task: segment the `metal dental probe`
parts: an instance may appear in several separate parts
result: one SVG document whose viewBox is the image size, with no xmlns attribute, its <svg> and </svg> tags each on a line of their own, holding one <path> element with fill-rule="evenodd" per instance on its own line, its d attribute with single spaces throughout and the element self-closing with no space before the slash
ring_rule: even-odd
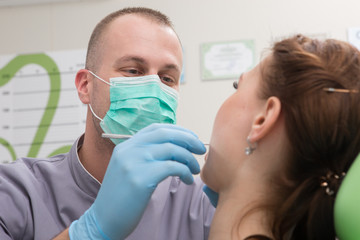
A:
<svg viewBox="0 0 360 240">
<path fill-rule="evenodd" d="M 119 134 L 103 133 L 102 132 L 102 137 L 104 138 L 123 139 L 128 139 L 132 137 L 132 135 Z M 209 145 L 209 143 L 204 143 L 204 145 Z"/>
</svg>

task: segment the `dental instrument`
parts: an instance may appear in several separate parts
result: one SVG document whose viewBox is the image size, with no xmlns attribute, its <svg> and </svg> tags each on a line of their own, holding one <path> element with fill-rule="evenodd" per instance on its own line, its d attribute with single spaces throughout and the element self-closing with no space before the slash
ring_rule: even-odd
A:
<svg viewBox="0 0 360 240">
<path fill-rule="evenodd" d="M 102 137 L 104 138 L 123 139 L 128 139 L 132 137 L 132 135 L 120 134 L 114 134 L 106 133 L 102 133 Z M 209 144 L 210 143 L 205 143 L 203 144 L 208 146 Z"/>
</svg>

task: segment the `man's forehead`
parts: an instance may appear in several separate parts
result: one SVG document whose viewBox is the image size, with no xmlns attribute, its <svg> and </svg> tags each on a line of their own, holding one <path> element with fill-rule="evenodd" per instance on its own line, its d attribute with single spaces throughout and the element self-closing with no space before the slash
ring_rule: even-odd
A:
<svg viewBox="0 0 360 240">
<path fill-rule="evenodd" d="M 167 68 L 171 69 L 172 68 L 181 72 L 182 64 L 182 48 L 177 36 L 171 27 L 168 27 L 155 22 L 139 14 L 128 14 L 120 16 L 112 22 L 100 42 L 101 52 L 107 55 L 117 57 L 112 59 L 116 62 L 111 63 L 116 65 L 125 61 L 130 62 L 147 63 L 144 61 L 150 61 L 148 57 L 150 53 L 155 54 L 153 49 L 158 49 L 157 55 L 167 51 L 166 56 L 176 56 L 177 61 L 169 60 Z M 167 39 L 165 44 L 163 39 Z M 153 32 L 151 27 L 155 28 Z M 157 27 L 163 28 L 161 29 L 156 29 Z"/>
<path fill-rule="evenodd" d="M 137 24 L 141 23 L 143 24 L 147 24 L 164 27 L 168 27 L 168 28 L 172 29 L 172 27 L 159 22 L 159 21 L 152 17 L 137 13 L 129 13 L 131 14 L 127 14 L 119 16 L 110 23 L 109 26 L 132 26 L 130 27 L 138 26 Z"/>
<path fill-rule="evenodd" d="M 124 38 L 124 37 L 129 38 L 132 36 L 138 37 L 142 37 L 146 38 L 149 34 L 161 32 L 167 32 L 167 34 L 176 36 L 177 40 L 178 40 L 180 45 L 181 45 L 180 41 L 172 27 L 163 24 L 153 20 L 148 17 L 143 16 L 139 14 L 127 14 L 118 17 L 111 22 L 104 30 L 102 34 L 102 39 L 105 40 L 109 38 L 119 37 Z"/>
</svg>

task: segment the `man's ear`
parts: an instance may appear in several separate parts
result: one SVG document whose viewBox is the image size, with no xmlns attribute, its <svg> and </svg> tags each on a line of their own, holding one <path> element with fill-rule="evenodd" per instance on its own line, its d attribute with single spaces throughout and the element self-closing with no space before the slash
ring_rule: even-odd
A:
<svg viewBox="0 0 360 240">
<path fill-rule="evenodd" d="M 75 80 L 75 83 L 80 101 L 85 104 L 89 104 L 90 102 L 90 94 L 92 85 L 90 79 L 91 81 L 91 76 L 88 71 L 89 70 L 83 69 L 82 69 L 77 72 Z"/>
<path fill-rule="evenodd" d="M 256 142 L 262 139 L 266 134 L 270 132 L 270 131 L 276 124 L 280 116 L 281 108 L 281 104 L 280 100 L 276 97 L 270 97 L 267 101 L 265 107 L 265 109 L 258 115 L 256 117 L 253 123 L 250 135 L 250 138 L 251 142 Z"/>
</svg>

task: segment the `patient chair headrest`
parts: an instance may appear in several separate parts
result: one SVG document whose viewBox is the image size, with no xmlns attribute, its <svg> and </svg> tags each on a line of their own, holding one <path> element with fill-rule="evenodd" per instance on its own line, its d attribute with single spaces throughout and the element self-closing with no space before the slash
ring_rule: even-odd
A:
<svg viewBox="0 0 360 240">
<path fill-rule="evenodd" d="M 334 219 L 335 229 L 337 236 L 340 240 L 360 240 L 360 153 L 351 166 L 345 177 L 342 182 L 339 189 L 335 200 L 334 211 Z"/>
</svg>

